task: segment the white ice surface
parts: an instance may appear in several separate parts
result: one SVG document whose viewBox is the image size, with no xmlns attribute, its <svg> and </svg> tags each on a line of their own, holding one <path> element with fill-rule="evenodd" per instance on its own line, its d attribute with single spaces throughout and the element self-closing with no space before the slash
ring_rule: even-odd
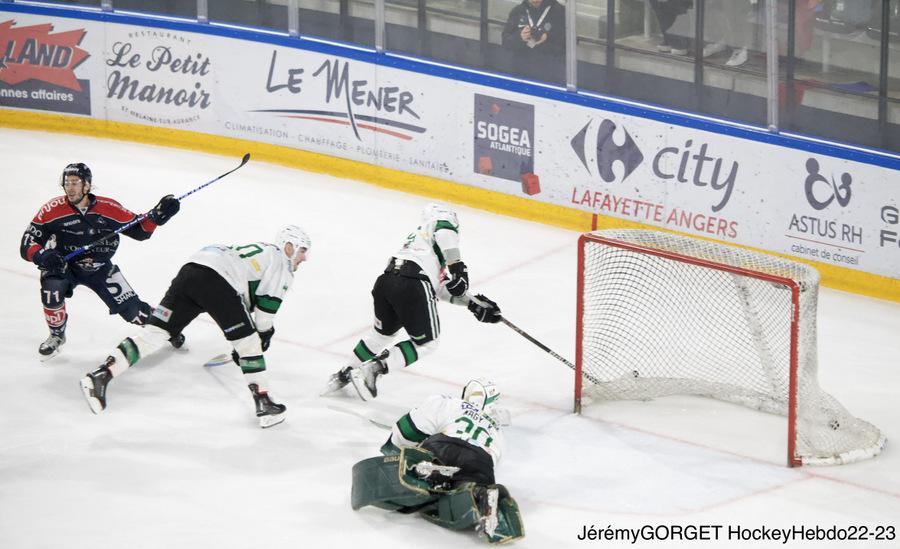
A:
<svg viewBox="0 0 900 549">
<path fill-rule="evenodd" d="M 42 366 L 35 350 L 47 334 L 38 295 L 38 269 L 17 257 L 21 232 L 42 203 L 60 193 L 56 183 L 63 165 L 80 160 L 94 169 L 95 191 L 142 212 L 167 193 L 180 194 L 237 165 L 238 159 L 99 139 L 0 129 L 0 163 L 3 183 L 0 278 L 5 291 L 0 333 L 4 359 L 0 376 L 0 548 L 301 548 L 306 547 L 439 548 L 484 546 L 473 534 L 449 532 L 419 519 L 370 508 L 354 513 L 349 504 L 351 465 L 376 454 L 387 433 L 356 414 L 367 414 L 386 423 L 430 393 L 455 393 L 470 378 L 486 374 L 497 380 L 513 416 L 506 457 L 496 473 L 520 503 L 527 536 L 517 547 L 667 547 L 684 546 L 785 547 L 779 542 L 728 542 L 727 527 L 852 526 L 900 525 L 900 459 L 892 445 L 876 460 L 836 468 L 785 468 L 785 419 L 703 399 L 687 397 L 593 405 L 580 417 L 570 414 L 573 372 L 504 326 L 478 324 L 465 309 L 441 304 L 441 349 L 420 363 L 382 379 L 379 400 L 370 407 L 347 394 L 333 399 L 316 396 L 329 375 L 340 366 L 371 320 L 370 286 L 388 258 L 416 222 L 425 198 L 253 161 L 238 172 L 183 201 L 182 212 L 146 243 L 125 238 L 115 260 L 142 299 L 155 304 L 184 260 L 201 245 L 270 239 L 280 224 L 301 223 L 311 235 L 314 247 L 276 321 L 276 334 L 267 358 L 275 400 L 288 404 L 288 421 L 265 432 L 256 426 L 251 399 L 236 367 L 203 368 L 203 361 L 227 349 L 221 334 L 205 314 L 186 330 L 186 349 L 165 351 L 140 363 L 110 385 L 108 411 L 92 416 L 78 388 L 78 380 L 135 329 L 111 315 L 89 289 L 79 288 L 68 302 L 68 341 L 61 355 Z M 472 286 L 500 303 L 505 316 L 564 356 L 573 357 L 577 233 L 460 207 L 462 253 L 470 269 Z M 897 438 L 900 418 L 900 305 L 824 289 L 819 302 L 820 383 L 853 413 L 879 426 L 890 440 Z M 719 543 L 578 541 L 584 529 L 672 525 L 723 525 Z M 874 547 L 899 547 L 896 541 L 870 542 Z M 837 542 L 796 545 L 843 547 Z"/>
</svg>

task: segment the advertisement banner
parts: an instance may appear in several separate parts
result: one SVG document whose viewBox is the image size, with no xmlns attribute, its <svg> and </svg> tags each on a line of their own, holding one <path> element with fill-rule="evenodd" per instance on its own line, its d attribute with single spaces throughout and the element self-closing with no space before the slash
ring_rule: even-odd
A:
<svg viewBox="0 0 900 549">
<path fill-rule="evenodd" d="M 331 54 L 229 37 L 75 19 L 20 14 L 0 19 L 0 106 L 82 114 L 102 119 L 189 130 L 296 148 L 432 177 L 546 203 L 900 279 L 900 187 L 896 171 L 867 164 L 515 92 L 368 63 Z"/>
<path fill-rule="evenodd" d="M 201 118 L 215 119 L 215 110 L 213 106 L 214 62 L 204 36 L 164 30 L 111 25 L 107 27 L 104 57 L 105 76 L 103 86 L 107 111 L 111 119 L 123 121 L 186 129 L 199 129 Z"/>
<path fill-rule="evenodd" d="M 529 174 L 534 174 L 534 151 L 532 144 L 534 137 L 534 105 L 475 93 L 474 98 L 474 172 L 520 183 Z M 534 192 L 525 192 L 532 195 L 538 192 L 535 188 Z"/>
<path fill-rule="evenodd" d="M 84 25 L 75 20 L 64 20 L 27 25 L 17 24 L 16 20 L 0 17 L 0 106 L 85 115 L 91 115 L 91 82 L 79 68 L 92 54 L 81 46 L 87 32 Z"/>
</svg>

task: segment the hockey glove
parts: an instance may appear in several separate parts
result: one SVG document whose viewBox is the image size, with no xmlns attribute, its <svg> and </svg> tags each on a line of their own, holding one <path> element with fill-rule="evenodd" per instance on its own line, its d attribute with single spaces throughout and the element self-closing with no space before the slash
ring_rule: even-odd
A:
<svg viewBox="0 0 900 549">
<path fill-rule="evenodd" d="M 499 306 L 494 302 L 480 293 L 475 298 L 471 299 L 468 305 L 469 312 L 470 310 L 478 321 L 488 323 L 498 323 L 502 318 Z"/>
<path fill-rule="evenodd" d="M 157 225 L 163 225 L 175 215 L 180 209 L 180 201 L 172 195 L 170 194 L 161 198 L 157 205 L 148 213 L 148 217 Z"/>
<path fill-rule="evenodd" d="M 52 274 L 60 274 L 66 271 L 67 263 L 63 255 L 58 251 L 54 249 L 41 249 L 33 255 L 33 262 L 42 269 Z"/>
<path fill-rule="evenodd" d="M 274 326 L 266 331 L 262 331 L 258 332 L 261 341 L 262 349 L 264 352 L 268 350 L 273 336 L 275 332 Z"/>
<path fill-rule="evenodd" d="M 468 274 L 466 265 L 462 261 L 458 261 L 447 266 L 452 278 L 446 285 L 446 289 L 452 296 L 457 297 L 464 295 L 468 289 Z"/>
</svg>

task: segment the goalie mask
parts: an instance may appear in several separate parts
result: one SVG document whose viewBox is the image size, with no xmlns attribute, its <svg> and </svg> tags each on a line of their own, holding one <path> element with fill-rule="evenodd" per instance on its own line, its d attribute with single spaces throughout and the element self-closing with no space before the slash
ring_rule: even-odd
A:
<svg viewBox="0 0 900 549">
<path fill-rule="evenodd" d="M 463 400 L 476 406 L 481 410 L 489 413 L 500 398 L 500 391 L 494 382 L 483 378 L 470 380 L 465 386 L 462 395 Z"/>
<path fill-rule="evenodd" d="M 311 242 L 310 238 L 303 229 L 295 225 L 287 225 L 279 230 L 276 239 L 276 243 L 280 249 L 284 250 L 288 243 L 293 244 L 293 253 L 288 257 L 295 269 L 298 263 L 298 258 L 302 252 L 308 253 L 311 246 Z"/>
</svg>

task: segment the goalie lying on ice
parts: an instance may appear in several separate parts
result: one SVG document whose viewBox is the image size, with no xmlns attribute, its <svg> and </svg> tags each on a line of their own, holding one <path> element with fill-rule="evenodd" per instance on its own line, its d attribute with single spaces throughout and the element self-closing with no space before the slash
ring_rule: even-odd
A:
<svg viewBox="0 0 900 549">
<path fill-rule="evenodd" d="M 496 403 L 499 393 L 494 383 L 483 380 L 473 380 L 466 385 L 461 398 L 438 395 L 430 397 L 399 419 L 393 427 L 391 438 L 380 449 L 385 456 L 366 459 L 354 464 L 351 503 L 354 510 L 370 505 L 407 514 L 417 512 L 429 521 L 449 529 L 460 530 L 473 528 L 491 543 L 506 543 L 525 536 L 519 508 L 505 487 L 495 483 L 494 468 L 501 456 L 503 441 Z"/>
</svg>

